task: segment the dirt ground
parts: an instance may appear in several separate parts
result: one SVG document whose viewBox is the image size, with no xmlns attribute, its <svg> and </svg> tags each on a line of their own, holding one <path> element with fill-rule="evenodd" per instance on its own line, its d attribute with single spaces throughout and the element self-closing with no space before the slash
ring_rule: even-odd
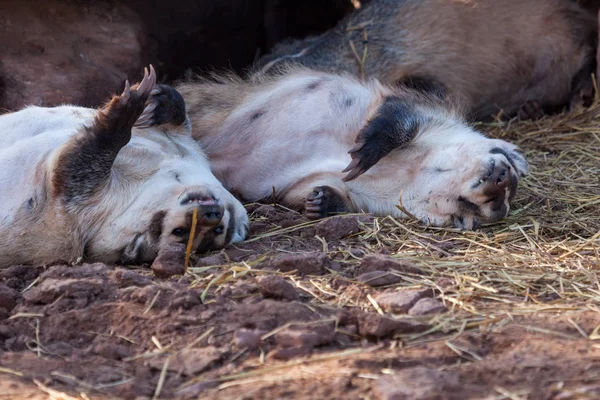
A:
<svg viewBox="0 0 600 400">
<path fill-rule="evenodd" d="M 473 233 L 427 227 L 415 221 L 357 215 L 339 216 L 311 223 L 297 213 L 269 204 L 249 204 L 252 236 L 249 241 L 196 259 L 186 275 L 159 280 L 147 266 L 131 268 L 93 264 L 34 267 L 15 266 L 0 272 L 0 399 L 216 398 L 225 399 L 293 398 L 304 399 L 600 399 L 600 284 L 598 280 L 600 216 L 600 106 L 589 110 L 535 123 L 490 124 L 482 127 L 490 134 L 520 143 L 532 165 L 532 173 L 524 182 L 508 219 Z"/>
</svg>

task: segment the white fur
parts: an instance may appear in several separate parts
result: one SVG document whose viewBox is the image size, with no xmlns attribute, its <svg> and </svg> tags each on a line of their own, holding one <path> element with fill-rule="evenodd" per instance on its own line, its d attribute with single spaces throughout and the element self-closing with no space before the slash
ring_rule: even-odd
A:
<svg viewBox="0 0 600 400">
<path fill-rule="evenodd" d="M 283 75 L 260 86 L 248 95 L 214 131 L 194 133 L 210 157 L 214 172 L 226 187 L 240 193 L 245 200 L 252 201 L 270 197 L 274 190 L 288 206 L 299 207 L 314 186 L 327 185 L 346 195 L 351 203 L 351 211 L 364 211 L 380 215 L 407 216 L 397 208 L 402 193 L 402 205 L 412 214 L 431 225 L 450 225 L 455 217 L 462 219 L 461 227 L 473 227 L 475 216 L 462 213 L 459 209 L 458 197 L 463 197 L 480 206 L 484 214 L 488 212 L 479 189 L 472 188 L 481 178 L 491 161 L 509 163 L 503 154 L 490 154 L 491 149 L 498 147 L 512 155 L 514 165 L 510 172 L 512 180 L 527 174 L 527 163 L 511 143 L 487 138 L 471 128 L 459 117 L 443 107 L 425 102 L 416 104 L 416 112 L 430 120 L 407 147 L 393 151 L 360 177 L 345 184 L 341 171 L 352 161 L 348 151 L 354 146 L 356 137 L 386 96 L 400 93 L 377 82 L 362 83 L 353 78 L 305 70 L 299 70 Z M 297 185 L 305 178 L 318 173 L 314 180 Z M 203 115 L 191 115 L 192 121 L 201 119 Z M 261 117 L 251 122 L 251 116 L 262 113 Z M 312 90 L 306 88 L 312 83 L 319 86 Z M 347 99 L 349 106 L 341 107 Z M 508 193 L 506 203 L 508 213 Z"/>
<path fill-rule="evenodd" d="M 95 204 L 80 204 L 67 208 L 51 196 L 51 180 L 57 157 L 68 141 L 86 125 L 90 124 L 98 111 L 74 106 L 62 106 L 54 108 L 31 107 L 15 113 L 0 116 L 0 267 L 13 263 L 49 262 L 58 259 L 73 261 L 82 256 L 93 261 L 114 262 L 120 259 L 124 248 L 129 245 L 130 250 L 139 245 L 147 231 L 152 217 L 159 210 L 168 211 L 165 224 L 180 222 L 187 210 L 180 203 L 181 196 L 188 191 L 199 190 L 212 194 L 225 205 L 233 205 L 234 214 L 225 211 L 222 223 L 226 228 L 230 218 L 235 219 L 235 233 L 231 241 L 242 241 L 247 234 L 248 219 L 245 209 L 220 183 L 211 172 L 208 160 L 191 136 L 189 128 L 167 130 L 163 127 L 140 129 L 133 128 L 132 139 L 119 153 L 113 165 L 111 177 Z M 215 238 L 215 247 L 227 245 L 224 233 Z M 161 246 L 169 242 L 161 239 Z"/>
</svg>

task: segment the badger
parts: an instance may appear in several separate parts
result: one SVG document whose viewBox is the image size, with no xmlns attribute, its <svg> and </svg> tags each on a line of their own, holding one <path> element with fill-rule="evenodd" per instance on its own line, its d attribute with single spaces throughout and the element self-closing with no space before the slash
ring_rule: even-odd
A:
<svg viewBox="0 0 600 400">
<path fill-rule="evenodd" d="M 193 249 L 201 251 L 223 247 L 228 243 L 242 240 L 248 236 L 248 218 L 244 207 L 219 182 L 211 172 L 209 162 L 199 146 L 191 137 L 191 129 L 182 97 L 171 86 L 157 84 L 154 70 L 150 65 L 150 73 L 147 68 L 141 83 L 131 86 L 126 82 L 124 91 L 98 110 L 67 105 L 51 108 L 29 107 L 20 111 L 0 116 L 0 268 L 16 264 L 42 264 L 57 261 L 75 261 L 79 259 L 109 263 L 150 263 L 160 250 L 174 243 L 188 243 L 194 215 L 196 219 Z"/>
<path fill-rule="evenodd" d="M 278 74 L 256 74 L 250 80 L 227 75 L 181 83 L 175 86 L 185 99 L 194 129 L 192 134 L 209 156 L 214 173 L 226 188 L 246 201 L 275 200 L 287 207 L 305 211 L 309 218 L 316 219 L 342 212 L 369 212 L 379 216 L 414 217 L 430 225 L 474 229 L 481 223 L 498 221 L 507 215 L 519 181 L 528 172 L 528 163 L 515 145 L 502 140 L 487 138 L 466 123 L 458 108 L 448 106 L 437 97 L 408 87 L 385 85 L 376 80 L 363 82 L 349 75 L 327 73 L 291 66 Z"/>
<path fill-rule="evenodd" d="M 595 51 L 598 25 L 596 16 L 573 0 L 371 0 L 339 23 L 336 27 L 318 36 L 282 43 L 260 59 L 256 68 L 266 72 L 290 63 L 328 72 L 351 72 L 360 77 L 374 77 L 385 83 L 402 83 L 424 90 L 449 95 L 460 100 L 471 119 L 485 119 L 502 115 L 538 118 L 545 113 L 555 112 L 567 105 L 571 107 L 591 102 L 593 98 L 593 83 L 591 75 L 595 70 Z"/>
</svg>

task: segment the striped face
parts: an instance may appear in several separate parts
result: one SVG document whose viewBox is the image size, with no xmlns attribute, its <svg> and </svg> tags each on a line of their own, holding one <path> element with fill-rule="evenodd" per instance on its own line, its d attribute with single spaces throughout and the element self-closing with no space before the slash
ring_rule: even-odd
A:
<svg viewBox="0 0 600 400">
<path fill-rule="evenodd" d="M 502 140 L 481 137 L 475 141 L 451 144 L 432 152 L 422 170 L 421 182 L 425 182 L 423 189 L 430 188 L 425 201 L 423 202 L 425 218 L 435 225 L 450 225 L 462 229 L 474 229 L 483 223 L 495 222 L 507 216 L 510 209 L 510 201 L 515 197 L 519 179 L 527 174 L 528 168 L 527 162 L 515 146 Z"/>
<path fill-rule="evenodd" d="M 187 244 L 193 234 L 192 248 L 199 253 L 221 248 L 232 242 L 239 241 L 246 239 L 248 234 L 248 225 L 247 216 L 243 207 L 231 196 L 222 197 L 204 188 L 193 187 L 184 189 L 174 200 L 170 209 L 163 209 L 154 212 L 147 226 L 131 236 L 130 241 L 123 249 L 120 262 L 126 264 L 137 264 L 151 262 L 156 256 L 161 248 L 178 243 Z M 228 193 L 224 191 L 221 195 Z"/>
</svg>

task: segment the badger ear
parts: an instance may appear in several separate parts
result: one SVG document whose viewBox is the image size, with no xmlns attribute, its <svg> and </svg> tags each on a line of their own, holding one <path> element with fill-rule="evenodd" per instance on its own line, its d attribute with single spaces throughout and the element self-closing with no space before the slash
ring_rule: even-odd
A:
<svg viewBox="0 0 600 400">
<path fill-rule="evenodd" d="M 54 197 L 59 197 L 68 204 L 85 206 L 84 202 L 97 192 L 109 179 L 112 166 L 117 155 L 121 148 L 129 142 L 133 125 L 142 112 L 146 101 L 155 84 L 154 69 L 149 74 L 146 69 L 144 78 L 140 84 L 131 88 L 127 81 L 124 92 L 119 96 L 115 96 L 106 106 L 99 110 L 91 125 L 83 127 L 80 132 L 73 136 L 59 151 L 52 173 L 52 190 Z"/>
<path fill-rule="evenodd" d="M 395 96 L 388 96 L 380 106 L 375 114 L 360 131 L 356 139 L 356 144 L 349 152 L 353 160 L 343 172 L 349 172 L 342 180 L 347 181 L 355 179 L 373 166 L 381 159 L 395 149 L 409 144 L 415 136 L 422 121 L 415 107 L 405 99 Z"/>
</svg>

